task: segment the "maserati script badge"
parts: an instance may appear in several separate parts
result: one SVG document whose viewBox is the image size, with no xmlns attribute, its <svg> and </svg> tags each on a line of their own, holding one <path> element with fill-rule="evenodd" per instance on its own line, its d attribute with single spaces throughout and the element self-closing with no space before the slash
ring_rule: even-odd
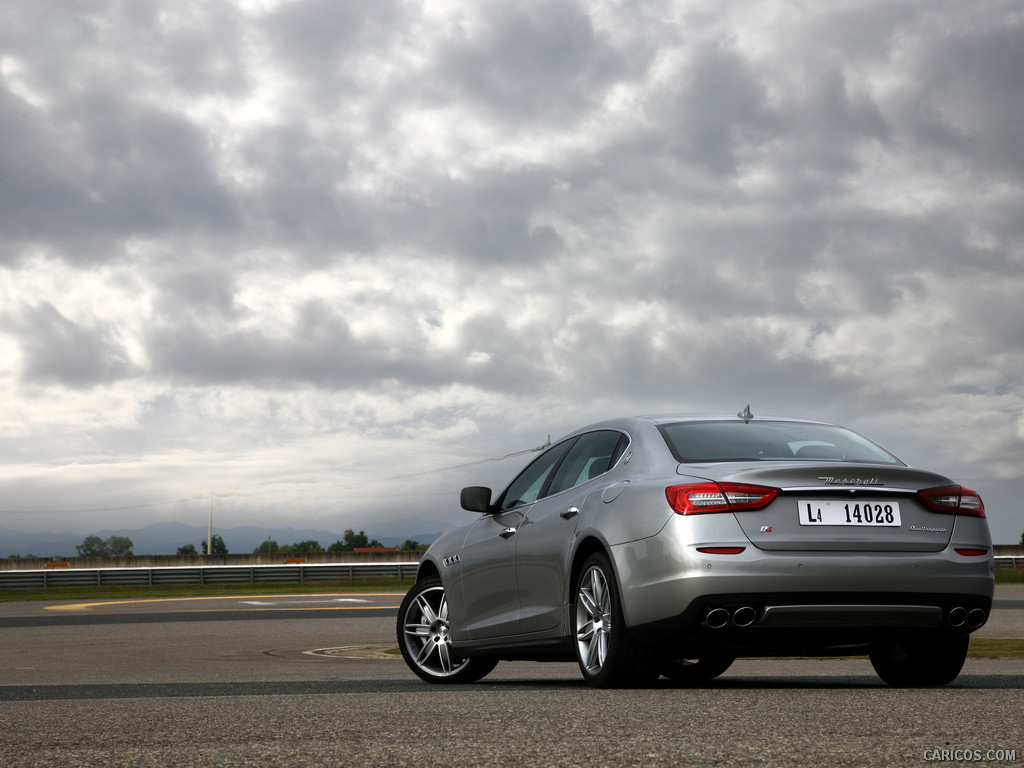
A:
<svg viewBox="0 0 1024 768">
<path fill-rule="evenodd" d="M 831 476 L 819 476 L 818 479 L 826 485 L 878 486 L 882 486 L 885 484 L 880 482 L 878 478 L 838 478 Z"/>
</svg>

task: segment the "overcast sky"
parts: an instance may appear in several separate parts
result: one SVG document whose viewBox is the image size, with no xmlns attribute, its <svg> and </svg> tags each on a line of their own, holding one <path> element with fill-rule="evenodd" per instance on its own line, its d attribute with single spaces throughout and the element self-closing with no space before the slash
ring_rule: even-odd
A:
<svg viewBox="0 0 1024 768">
<path fill-rule="evenodd" d="M 1017 543 L 1024 525 L 1024 13 L 1018 0 L 853 0 L 846 2 L 559 0 L 550 2 L 262 0 L 84 1 L 72 3 L 2 3 L 0 13 L 0 527 L 94 532 L 170 520 L 205 525 L 212 493 L 215 527 L 253 524 L 372 529 L 388 517 L 465 521 L 456 496 L 461 485 L 505 482 L 529 456 L 448 469 L 534 447 L 575 427 L 617 414 L 752 411 L 842 422 L 877 440 L 914 465 L 943 472 L 983 493 L 996 542 Z"/>
</svg>

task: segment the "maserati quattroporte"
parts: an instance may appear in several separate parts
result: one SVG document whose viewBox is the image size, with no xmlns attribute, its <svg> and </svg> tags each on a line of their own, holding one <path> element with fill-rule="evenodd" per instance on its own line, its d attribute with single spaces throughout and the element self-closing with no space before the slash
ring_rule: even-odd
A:
<svg viewBox="0 0 1024 768">
<path fill-rule="evenodd" d="M 802 420 L 754 417 L 748 409 L 736 416 L 703 415 L 621 418 L 589 426 L 561 438 L 533 460 L 503 491 L 473 486 L 462 490 L 461 505 L 474 516 L 463 526 L 441 536 L 421 559 L 416 582 L 401 606 L 396 630 L 401 651 L 412 671 L 430 683 L 458 683 L 481 679 L 502 659 L 575 660 L 588 683 L 600 687 L 647 685 L 662 676 L 681 684 L 706 682 L 725 671 L 737 656 L 867 654 L 880 678 L 893 685 L 942 686 L 960 674 L 971 632 L 986 623 L 994 594 L 992 546 L 980 495 L 941 475 L 910 467 L 883 448 L 844 427 Z"/>
</svg>

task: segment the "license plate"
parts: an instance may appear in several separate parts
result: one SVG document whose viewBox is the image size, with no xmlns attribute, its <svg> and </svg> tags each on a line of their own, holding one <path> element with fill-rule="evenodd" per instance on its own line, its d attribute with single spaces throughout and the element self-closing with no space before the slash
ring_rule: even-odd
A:
<svg viewBox="0 0 1024 768">
<path fill-rule="evenodd" d="M 894 501 L 880 502 L 860 502 L 825 500 L 799 500 L 798 505 L 798 518 L 801 525 L 808 526 L 848 526 L 871 527 L 899 527 L 901 523 L 899 504 Z"/>
</svg>

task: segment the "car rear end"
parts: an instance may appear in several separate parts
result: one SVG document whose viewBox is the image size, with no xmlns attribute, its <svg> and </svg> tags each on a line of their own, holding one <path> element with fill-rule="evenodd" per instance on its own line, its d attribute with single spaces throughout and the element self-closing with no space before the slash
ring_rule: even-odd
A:
<svg viewBox="0 0 1024 768">
<path fill-rule="evenodd" d="M 679 462 L 678 475 L 666 484 L 665 499 L 674 513 L 654 544 L 646 541 L 647 568 L 633 567 L 628 621 L 639 636 L 694 652 L 709 646 L 737 653 L 830 653 L 896 642 L 965 634 L 985 624 L 991 607 L 993 586 L 992 549 L 982 501 L 977 494 L 940 475 L 910 468 L 884 450 L 848 431 L 825 424 L 781 422 L 739 422 L 662 425 L 663 436 Z M 620 561 L 638 559 L 627 547 L 618 553 Z"/>
</svg>

